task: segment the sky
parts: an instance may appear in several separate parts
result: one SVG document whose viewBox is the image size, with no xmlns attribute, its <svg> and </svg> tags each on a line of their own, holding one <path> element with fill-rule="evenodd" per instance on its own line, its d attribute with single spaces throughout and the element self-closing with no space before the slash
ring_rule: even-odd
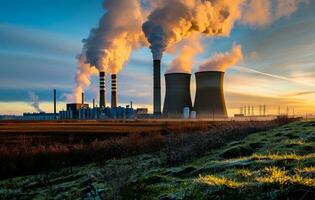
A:
<svg viewBox="0 0 315 200">
<path fill-rule="evenodd" d="M 102 0 L 27 0 L 1 0 L 0 13 L 0 114 L 21 114 L 25 112 L 34 112 L 32 105 L 32 99 L 29 94 L 33 93 L 38 96 L 41 108 L 47 112 L 52 112 L 52 92 L 55 87 L 58 93 L 58 110 L 65 109 L 66 99 L 67 94 L 70 94 L 75 85 L 76 57 L 82 50 L 82 39 L 87 38 L 91 29 L 97 25 L 100 18 L 105 12 L 102 8 Z M 250 105 L 255 107 L 257 113 L 259 105 L 266 104 L 268 113 L 277 113 L 279 105 L 282 113 L 288 108 L 298 114 L 315 113 L 315 0 L 310 0 L 309 5 L 301 4 L 298 10 L 289 17 L 284 17 L 267 26 L 256 28 L 236 23 L 229 37 L 215 38 L 202 38 L 204 52 L 198 55 L 193 66 L 193 72 L 197 71 L 199 65 L 206 59 L 216 53 L 229 51 L 235 43 L 242 45 L 244 60 L 240 63 L 226 71 L 224 84 L 226 100 L 229 116 L 239 112 L 241 106 Z M 147 107 L 152 111 L 152 56 L 149 48 L 143 48 L 133 52 L 131 58 L 126 64 L 118 76 L 119 104 L 123 106 L 131 101 L 138 107 Z M 91 102 L 98 94 L 98 82 L 97 77 L 93 77 L 91 86 L 86 89 L 86 101 Z M 163 57 L 162 70 L 163 76 L 175 55 L 167 54 Z M 191 87 L 193 100 L 195 93 L 194 75 L 192 75 Z M 164 98 L 164 79 L 162 75 L 162 102 Z M 110 91 L 108 87 L 106 101 L 110 102 Z M 107 85 L 111 84 L 107 78 Z"/>
</svg>

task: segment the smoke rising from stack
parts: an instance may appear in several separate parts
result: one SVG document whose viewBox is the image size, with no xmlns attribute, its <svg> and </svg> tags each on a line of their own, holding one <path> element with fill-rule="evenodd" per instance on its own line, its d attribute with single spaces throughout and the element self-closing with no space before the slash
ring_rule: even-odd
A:
<svg viewBox="0 0 315 200">
<path fill-rule="evenodd" d="M 229 0 L 222 0 L 218 1 L 214 0 L 202 0 L 198 1 L 194 0 L 164 0 L 162 5 L 153 11 L 149 16 L 147 21 L 143 25 L 143 30 L 149 42 L 152 53 L 155 60 L 161 59 L 163 53 L 166 49 L 168 47 L 179 42 L 185 38 L 190 37 L 195 32 L 202 33 L 209 36 L 228 36 L 233 26 L 235 21 L 241 17 L 240 7 L 241 7 L 243 0 L 234 0 L 233 2 Z"/>
<path fill-rule="evenodd" d="M 28 95 L 30 99 L 32 102 L 32 103 L 29 104 L 37 111 L 35 112 L 45 112 L 40 108 L 39 97 L 33 92 L 28 92 Z"/>
<path fill-rule="evenodd" d="M 289 16 L 296 11 L 300 4 L 310 2 L 308 0 L 232 0 L 155 0 L 154 2 L 137 0 L 104 0 L 103 7 L 106 12 L 99 21 L 98 27 L 92 29 L 88 38 L 83 40 L 84 46 L 81 54 L 78 59 L 78 64 L 76 76 L 76 85 L 71 96 L 68 96 L 68 100 L 80 102 L 81 92 L 90 85 L 90 76 L 96 74 L 95 67 L 100 71 L 112 74 L 117 74 L 129 59 L 132 51 L 137 48 L 150 45 L 154 60 L 161 60 L 164 51 L 186 38 L 190 38 L 196 33 L 200 33 L 206 36 L 229 36 L 236 20 L 240 20 L 242 24 L 253 26 L 264 26 L 280 18 Z M 173 61 L 178 64 L 178 69 L 171 67 L 170 72 L 183 70 L 182 73 L 189 70 L 185 68 L 179 67 L 185 61 L 179 58 Z M 188 50 L 184 48 L 180 51 L 184 54 Z M 145 6 L 140 3 L 145 1 Z M 186 62 L 190 62 L 188 58 Z"/>
<path fill-rule="evenodd" d="M 91 30 L 90 35 L 87 39 L 83 40 L 84 45 L 84 49 L 86 53 L 86 62 L 102 71 L 114 74 L 118 73 L 122 68 L 127 60 L 128 60 L 133 49 L 145 44 L 145 40 L 141 28 L 143 20 L 142 10 L 140 0 L 104 0 L 103 7 L 106 12 L 99 21 L 99 26 Z"/>
<path fill-rule="evenodd" d="M 180 47 L 179 54 L 171 63 L 169 68 L 166 72 L 166 74 L 171 73 L 189 73 L 189 75 L 192 71 L 192 67 L 194 60 L 195 56 L 203 51 L 203 48 L 200 42 L 200 35 L 195 35 L 185 41 L 183 41 L 183 43 Z"/>
<path fill-rule="evenodd" d="M 146 13 L 141 7 L 140 0 L 115 0 L 104 0 L 103 7 L 106 12 L 99 21 L 99 27 L 92 29 L 88 38 L 83 40 L 84 46 L 81 55 L 78 56 L 78 62 L 76 75 L 75 79 L 76 85 L 71 96 L 68 96 L 68 100 L 80 102 L 80 95 L 82 91 L 90 85 L 90 76 L 102 72 L 114 74 L 118 73 L 122 68 L 127 60 L 128 60 L 133 49 L 140 47 L 146 44 L 146 41 L 141 28 L 143 20 L 142 13 Z M 97 68 L 98 72 L 94 70 Z"/>
<path fill-rule="evenodd" d="M 97 75 L 98 71 L 95 67 L 90 67 L 90 65 L 85 63 L 85 55 L 83 54 L 81 54 L 77 56 L 77 70 L 75 78 L 75 87 L 72 92 L 72 95 L 67 95 L 67 100 L 70 101 L 75 101 L 76 103 L 80 103 L 81 101 L 81 93 L 83 92 L 85 88 L 89 87 L 91 83 L 90 78 L 93 75 Z"/>
<path fill-rule="evenodd" d="M 225 72 L 226 69 L 238 63 L 243 60 L 243 56 L 241 46 L 239 45 L 233 45 L 231 52 L 219 53 L 216 54 L 208 60 L 206 61 L 200 66 L 199 71 L 218 71 Z"/>
</svg>

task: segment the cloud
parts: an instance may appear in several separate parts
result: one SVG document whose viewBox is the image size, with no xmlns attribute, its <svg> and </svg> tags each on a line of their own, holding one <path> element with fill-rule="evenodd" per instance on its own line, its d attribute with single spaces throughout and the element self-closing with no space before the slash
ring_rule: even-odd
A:
<svg viewBox="0 0 315 200">
<path fill-rule="evenodd" d="M 305 3 L 303 4 L 308 4 L 310 0 L 247 0 L 245 5 L 244 6 L 244 10 L 241 21 L 243 24 L 248 25 L 255 27 L 262 27 L 268 25 L 277 20 L 284 17 L 288 17 L 298 10 L 300 4 Z"/>
<path fill-rule="evenodd" d="M 178 48 L 179 53 L 177 57 L 171 62 L 170 66 L 166 72 L 167 73 L 192 73 L 192 69 L 195 57 L 195 56 L 203 51 L 203 48 L 200 39 L 201 39 L 199 34 L 197 34 L 187 39 L 182 41 Z"/>
<path fill-rule="evenodd" d="M 301 3 L 308 4 L 310 3 L 309 0 L 277 0 L 277 7 L 274 15 L 274 19 L 276 20 L 282 17 L 288 17 L 293 13 L 297 11 L 299 6 Z"/>
<path fill-rule="evenodd" d="M 257 60 L 259 57 L 258 53 L 255 51 L 254 51 L 250 53 L 250 59 L 253 60 Z"/>
<path fill-rule="evenodd" d="M 293 97 L 306 95 L 315 94 L 315 91 L 306 91 L 302 92 L 298 92 L 285 95 L 283 95 L 281 96 L 288 97 Z"/>
<path fill-rule="evenodd" d="M 74 55 L 80 51 L 80 43 L 72 38 L 69 38 L 62 35 L 41 30 L 22 27 L 6 24 L 0 24 L 0 39 L 1 47 L 0 51 L 18 52 L 31 53 L 35 53 L 48 56 L 54 55 L 56 57 L 61 57 Z"/>
<path fill-rule="evenodd" d="M 230 52 L 221 53 L 217 53 L 212 56 L 212 57 L 205 61 L 200 65 L 199 71 L 221 71 L 225 72 L 226 69 L 235 65 L 243 60 L 243 55 L 242 50 L 240 45 L 233 45 L 233 46 Z"/>
<path fill-rule="evenodd" d="M 238 69 L 242 71 L 246 71 L 252 73 L 261 74 L 259 75 L 267 76 L 272 78 L 286 81 L 291 82 L 298 84 L 309 86 L 315 87 L 315 84 L 312 82 L 304 81 L 300 79 L 292 78 L 279 75 L 276 75 L 268 73 L 263 72 L 246 67 L 241 66 L 237 66 L 237 70 Z"/>
<path fill-rule="evenodd" d="M 256 26 L 264 26 L 270 23 L 272 18 L 271 15 L 271 6 L 272 2 L 269 0 L 248 0 L 248 4 L 246 4 L 242 18 L 242 22 L 247 25 Z"/>
<path fill-rule="evenodd" d="M 14 54 L 0 54 L 1 71 L 0 76 L 0 88 L 11 89 L 24 89 L 28 90 L 49 88 L 52 87 L 67 89 L 71 88 L 72 82 L 73 84 L 72 77 L 75 72 L 74 65 L 68 62 L 52 59 L 43 58 L 35 56 L 21 55 L 16 53 Z"/>
</svg>

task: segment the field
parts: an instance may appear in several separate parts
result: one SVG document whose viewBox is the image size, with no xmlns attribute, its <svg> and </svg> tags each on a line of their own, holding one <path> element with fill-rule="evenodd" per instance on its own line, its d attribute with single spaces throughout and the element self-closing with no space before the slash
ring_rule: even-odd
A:
<svg viewBox="0 0 315 200">
<path fill-rule="evenodd" d="M 11 178 L 0 181 L 0 198 L 7 199 L 125 199 L 242 199 L 250 198 L 271 199 L 307 199 L 314 198 L 315 180 L 315 158 L 314 153 L 315 139 L 315 121 L 300 121 L 277 127 L 288 122 L 287 120 L 261 122 L 166 122 L 158 121 L 149 123 L 132 121 L 127 125 L 123 122 L 106 122 L 112 126 L 106 125 L 102 122 L 87 122 L 83 123 L 69 122 L 62 122 L 61 126 L 75 126 L 78 132 L 63 131 L 54 123 L 36 123 L 37 128 L 21 128 L 19 132 L 11 126 L 15 126 L 14 122 L 6 122 L 0 125 L 1 132 L 1 160 L 2 170 L 4 176 L 5 169 L 12 172 L 8 177 L 18 174 L 37 174 L 20 177 Z M 21 169 L 20 165 L 26 167 L 25 163 L 33 167 L 25 171 Z M 8 153 L 10 145 L 15 146 L 17 150 Z M 122 129 L 115 133 L 115 123 Z M 90 127 L 89 131 L 82 130 L 86 126 Z M 140 123 L 144 123 L 145 128 L 141 129 Z M 43 140 L 45 148 L 39 145 Z M 10 169 L 11 165 L 15 167 L 15 171 Z M 24 127 L 31 124 L 24 123 Z M 11 141 L 9 145 L 4 142 Z"/>
</svg>

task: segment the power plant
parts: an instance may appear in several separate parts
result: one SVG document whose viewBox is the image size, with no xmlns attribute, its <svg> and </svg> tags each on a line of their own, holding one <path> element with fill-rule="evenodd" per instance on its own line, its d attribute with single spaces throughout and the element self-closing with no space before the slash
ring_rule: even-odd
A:
<svg viewBox="0 0 315 200">
<path fill-rule="evenodd" d="M 106 107 L 106 81 L 106 73 L 101 71 L 99 75 L 100 90 L 99 91 L 100 97 L 99 106 L 95 106 L 95 99 L 93 99 L 93 107 L 91 108 L 85 102 L 85 95 L 82 91 L 80 103 L 70 103 L 66 105 L 66 109 L 57 113 L 56 104 L 56 90 L 53 91 L 53 98 L 54 104 L 53 113 L 40 113 L 26 114 L 27 119 L 37 120 L 38 119 L 58 119 L 65 120 L 72 119 L 87 120 L 110 119 L 131 119 L 136 117 L 145 118 L 152 117 L 179 118 L 183 118 L 187 119 L 192 118 L 227 118 L 227 113 L 223 90 L 224 72 L 214 71 L 204 71 L 195 73 L 196 81 L 196 94 L 194 104 L 192 106 L 192 101 L 190 88 L 191 80 L 191 74 L 187 73 L 171 73 L 165 74 L 165 80 L 166 92 L 164 101 L 163 116 L 161 112 L 161 60 L 154 60 L 153 63 L 154 72 L 153 83 L 154 96 L 153 101 L 153 115 L 147 115 L 147 110 L 143 109 L 135 110 L 132 107 L 132 103 L 124 107 L 118 107 L 117 74 L 111 74 L 111 107 Z"/>
<path fill-rule="evenodd" d="M 166 117 L 173 117 L 177 118 L 182 116 L 183 114 L 183 109 L 188 107 L 191 111 L 192 105 L 190 89 L 190 84 L 191 74 L 185 73 L 170 73 L 165 75 L 166 92 L 163 110 L 163 115 Z"/>
<path fill-rule="evenodd" d="M 194 105 L 194 109 L 197 113 L 198 118 L 227 118 L 227 113 L 224 96 L 223 87 L 224 76 L 224 72 L 216 71 L 203 71 L 195 73 L 196 81 L 196 93 Z"/>
</svg>

